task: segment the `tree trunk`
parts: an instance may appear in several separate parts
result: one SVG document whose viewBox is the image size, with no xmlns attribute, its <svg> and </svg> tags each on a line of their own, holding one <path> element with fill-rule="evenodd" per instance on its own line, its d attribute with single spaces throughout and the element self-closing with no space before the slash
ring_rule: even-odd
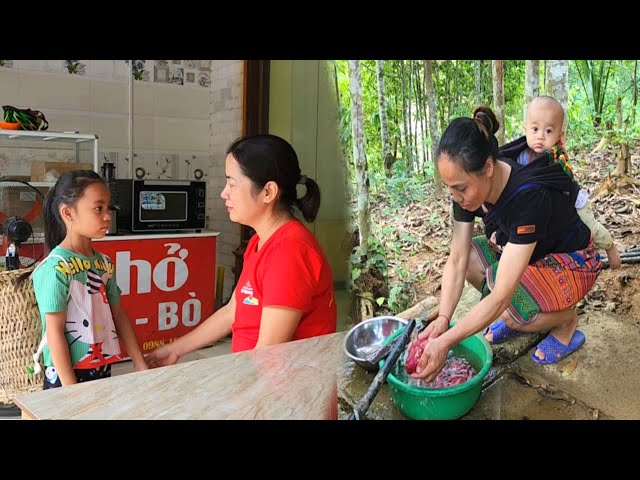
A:
<svg viewBox="0 0 640 480">
<path fill-rule="evenodd" d="M 482 104 L 482 70 L 483 60 L 477 60 L 475 63 L 475 79 L 476 101 L 476 105 Z"/>
<path fill-rule="evenodd" d="M 632 118 L 631 125 L 634 130 L 636 123 L 636 113 L 638 97 L 637 73 L 638 67 L 638 61 L 634 59 L 634 74 L 633 79 L 634 79 L 633 83 L 634 87 L 633 95 Z M 629 159 L 629 167 L 628 171 L 629 175 L 632 175 L 632 164 Z"/>
<path fill-rule="evenodd" d="M 383 69 L 384 65 L 384 61 L 380 60 L 376 60 L 376 64 L 378 85 L 378 94 L 380 114 L 381 136 L 385 173 L 387 177 L 391 177 L 391 171 L 394 161 L 391 151 L 389 139 L 389 135 L 387 119 L 387 103 L 385 93 L 385 85 Z"/>
<path fill-rule="evenodd" d="M 447 67 L 444 73 L 445 79 L 445 99 L 447 100 L 446 105 L 446 109 L 444 118 L 451 118 L 454 104 L 453 103 L 453 97 L 451 87 L 451 78 L 450 73 L 453 67 Z M 450 59 L 445 61 L 448 65 L 452 65 L 453 63 Z"/>
<path fill-rule="evenodd" d="M 628 146 L 623 139 L 620 143 L 620 151 L 619 156 L 615 170 L 613 175 L 619 175 L 628 174 L 629 172 L 630 155 Z M 623 126 L 622 101 L 622 97 L 618 97 L 616 102 L 617 118 L 617 122 L 618 130 L 622 132 Z M 626 125 L 622 136 L 626 133 Z"/>
<path fill-rule="evenodd" d="M 438 121 L 438 127 L 443 127 L 445 124 L 445 101 L 437 103 L 438 108 L 436 112 Z M 437 63 L 435 63 L 433 70 L 433 74 L 434 86 L 443 82 L 441 77 L 443 73 L 440 68 L 437 68 Z M 446 76 L 444 81 L 446 84 Z"/>
<path fill-rule="evenodd" d="M 632 128 L 635 128 L 636 118 L 636 112 L 638 97 L 637 73 L 638 67 L 638 60 L 634 60 L 634 68 L 633 83 L 634 87 L 633 92 L 633 98 L 632 119 L 632 123 L 631 121 Z"/>
<path fill-rule="evenodd" d="M 400 112 L 399 110 L 400 106 L 398 102 L 399 95 L 398 92 L 398 84 L 397 80 L 392 82 L 393 90 L 393 101 L 394 105 L 392 119 L 393 123 L 396 128 L 393 130 L 398 133 L 395 133 L 394 135 L 393 158 L 394 164 L 398 157 L 398 148 L 402 149 L 402 144 L 400 122 Z M 392 67 L 394 67 L 391 71 L 395 74 L 395 78 L 397 78 L 397 61 L 392 61 Z"/>
<path fill-rule="evenodd" d="M 417 145 L 417 132 L 419 110 L 416 108 L 414 112 L 414 105 L 417 105 L 417 98 L 415 94 L 415 88 L 414 73 L 415 65 L 413 60 L 409 60 L 409 90 L 410 94 L 409 109 L 410 117 L 409 117 L 412 140 L 412 155 L 415 172 L 419 173 L 420 169 Z"/>
<path fill-rule="evenodd" d="M 500 124 L 498 131 L 496 133 L 496 138 L 498 139 L 499 145 L 503 145 L 505 141 L 504 103 L 503 76 L 504 60 L 492 60 L 493 97 L 494 110 L 497 118 Z"/>
<path fill-rule="evenodd" d="M 412 106 L 413 108 L 413 75 L 412 60 L 408 60 L 408 75 L 407 98 L 407 120 L 409 128 L 408 142 L 412 171 L 417 171 L 417 161 L 415 153 L 415 139 Z"/>
<path fill-rule="evenodd" d="M 423 160 L 421 166 L 421 170 L 423 178 L 426 178 L 425 172 L 425 168 L 428 161 L 428 157 L 426 147 L 427 130 L 426 125 L 426 105 L 425 94 L 423 90 L 423 82 L 420 81 L 420 65 L 418 61 L 416 61 L 416 80 L 415 80 L 417 99 L 417 110 L 419 114 L 420 140 L 419 144 Z"/>
<path fill-rule="evenodd" d="M 340 95 L 338 79 L 337 62 L 334 61 L 333 64 L 334 83 L 336 92 L 336 103 L 339 113 L 341 108 L 341 99 Z M 342 155 L 347 167 L 348 172 L 350 172 L 347 151 L 345 144 L 342 140 L 342 133 L 341 138 L 339 142 Z M 341 121 L 340 123 L 339 129 L 342 130 Z"/>
<path fill-rule="evenodd" d="M 405 113 L 408 130 L 407 131 L 407 140 L 406 144 L 407 148 L 406 152 L 410 171 L 413 171 L 413 146 L 412 123 L 411 107 L 412 101 L 412 95 L 411 91 L 412 87 L 411 78 L 411 60 L 408 60 L 408 64 L 405 68 L 405 77 L 407 81 L 405 90 L 406 102 L 406 111 Z"/>
<path fill-rule="evenodd" d="M 437 109 L 433 78 L 433 60 L 424 60 L 425 72 L 425 88 L 429 114 L 428 118 L 429 122 L 429 130 L 431 141 L 431 157 L 434 162 L 434 192 L 437 198 L 442 197 L 442 181 L 436 164 L 435 166 L 436 154 L 439 140 L 439 136 L 437 118 Z"/>
<path fill-rule="evenodd" d="M 540 60 L 525 60 L 525 100 L 523 118 L 526 118 L 526 110 L 529 103 L 540 94 Z"/>
<path fill-rule="evenodd" d="M 359 233 L 359 241 L 360 253 L 362 257 L 366 257 L 370 228 L 369 195 L 369 184 L 367 164 L 364 141 L 364 127 L 363 110 L 360 74 L 360 60 L 348 60 L 351 104 L 352 142 L 356 184 L 357 184 L 357 214 Z"/>
<path fill-rule="evenodd" d="M 564 120 L 563 129 L 566 133 L 567 117 L 568 95 L 568 60 L 547 60 L 546 65 L 545 86 L 544 90 L 546 95 L 551 96 L 560 102 L 565 112 L 565 116 Z"/>
<path fill-rule="evenodd" d="M 404 60 L 400 60 L 401 70 L 401 81 L 402 103 L 403 124 L 404 130 L 404 140 L 402 143 L 403 147 L 402 150 L 404 159 L 407 163 L 407 168 L 411 168 L 410 149 L 410 145 L 409 130 L 407 122 L 407 101 L 406 96 L 405 73 Z"/>
</svg>

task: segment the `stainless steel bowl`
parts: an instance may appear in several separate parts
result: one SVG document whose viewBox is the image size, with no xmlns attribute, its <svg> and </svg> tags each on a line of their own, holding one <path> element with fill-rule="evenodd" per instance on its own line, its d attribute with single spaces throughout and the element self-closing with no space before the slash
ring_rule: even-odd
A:
<svg viewBox="0 0 640 480">
<path fill-rule="evenodd" d="M 350 329 L 344 337 L 343 350 L 346 355 L 359 365 L 369 371 L 374 371 L 378 370 L 378 365 L 366 361 L 366 358 L 379 349 L 385 339 L 396 331 L 404 327 L 408 322 L 407 320 L 391 316 L 382 316 L 369 319 L 362 322 Z"/>
</svg>

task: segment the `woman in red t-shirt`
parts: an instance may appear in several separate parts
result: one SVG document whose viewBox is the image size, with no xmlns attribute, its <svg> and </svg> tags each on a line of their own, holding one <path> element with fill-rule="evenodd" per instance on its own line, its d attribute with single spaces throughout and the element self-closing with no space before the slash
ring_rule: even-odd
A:
<svg viewBox="0 0 640 480">
<path fill-rule="evenodd" d="M 152 352 L 147 359 L 151 366 L 163 366 L 173 364 L 185 354 L 211 344 L 232 333 L 232 352 L 238 352 L 251 349 L 257 346 L 271 345 L 335 332 L 337 315 L 331 268 L 320 246 L 314 236 L 293 214 L 293 207 L 297 207 L 307 222 L 315 221 L 320 203 L 320 191 L 317 183 L 301 173 L 297 156 L 292 146 L 282 138 L 272 135 L 257 135 L 239 138 L 228 148 L 225 163 L 226 184 L 221 194 L 232 221 L 252 227 L 256 232 L 249 242 L 244 257 L 244 266 L 235 290 L 227 304 L 205 320 L 195 329 L 179 339 Z M 306 195 L 297 199 L 296 187 L 299 183 L 306 186 Z"/>
</svg>

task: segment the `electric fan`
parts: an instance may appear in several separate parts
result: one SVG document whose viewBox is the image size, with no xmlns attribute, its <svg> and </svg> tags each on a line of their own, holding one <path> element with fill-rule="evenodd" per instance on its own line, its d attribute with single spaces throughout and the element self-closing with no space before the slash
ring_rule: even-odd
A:
<svg viewBox="0 0 640 480">
<path fill-rule="evenodd" d="M 44 223 L 42 211 L 44 200 L 42 193 L 26 182 L 5 177 L 0 177 L 0 233 L 2 237 L 2 243 L 0 253 L 0 270 L 13 270 L 21 268 L 28 268 L 42 258 L 44 253 Z"/>
</svg>

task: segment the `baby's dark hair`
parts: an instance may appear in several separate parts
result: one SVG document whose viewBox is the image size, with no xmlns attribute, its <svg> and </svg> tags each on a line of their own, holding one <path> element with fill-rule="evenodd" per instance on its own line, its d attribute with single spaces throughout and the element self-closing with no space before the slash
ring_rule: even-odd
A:
<svg viewBox="0 0 640 480">
<path fill-rule="evenodd" d="M 494 113 L 489 107 L 482 105 L 473 110 L 473 118 L 463 117 L 458 117 L 451 122 L 442 135 L 435 158 L 437 162 L 442 155 L 447 155 L 451 161 L 459 164 L 466 173 L 483 174 L 488 157 L 498 159 L 498 142 L 495 134 L 498 130 L 500 125 Z"/>
<path fill-rule="evenodd" d="M 43 210 L 45 225 L 45 245 L 48 252 L 52 250 L 62 242 L 67 234 L 66 227 L 60 215 L 60 206 L 65 205 L 73 207 L 84 194 L 85 189 L 90 185 L 97 183 L 106 184 L 102 177 L 92 170 L 76 170 L 63 173 L 59 178 L 54 187 L 49 190 L 45 199 Z"/>
<path fill-rule="evenodd" d="M 238 163 L 244 175 L 250 179 L 258 190 L 263 188 L 267 182 L 274 181 L 279 187 L 282 192 L 278 203 L 292 213 L 294 206 L 298 207 L 306 221 L 311 222 L 315 220 L 320 204 L 320 190 L 318 185 L 313 179 L 301 174 L 298 158 L 294 149 L 287 141 L 280 137 L 268 134 L 245 136 L 234 141 L 228 148 L 226 153 L 231 154 Z M 296 184 L 305 184 L 306 192 L 303 197 L 297 198 Z"/>
</svg>

